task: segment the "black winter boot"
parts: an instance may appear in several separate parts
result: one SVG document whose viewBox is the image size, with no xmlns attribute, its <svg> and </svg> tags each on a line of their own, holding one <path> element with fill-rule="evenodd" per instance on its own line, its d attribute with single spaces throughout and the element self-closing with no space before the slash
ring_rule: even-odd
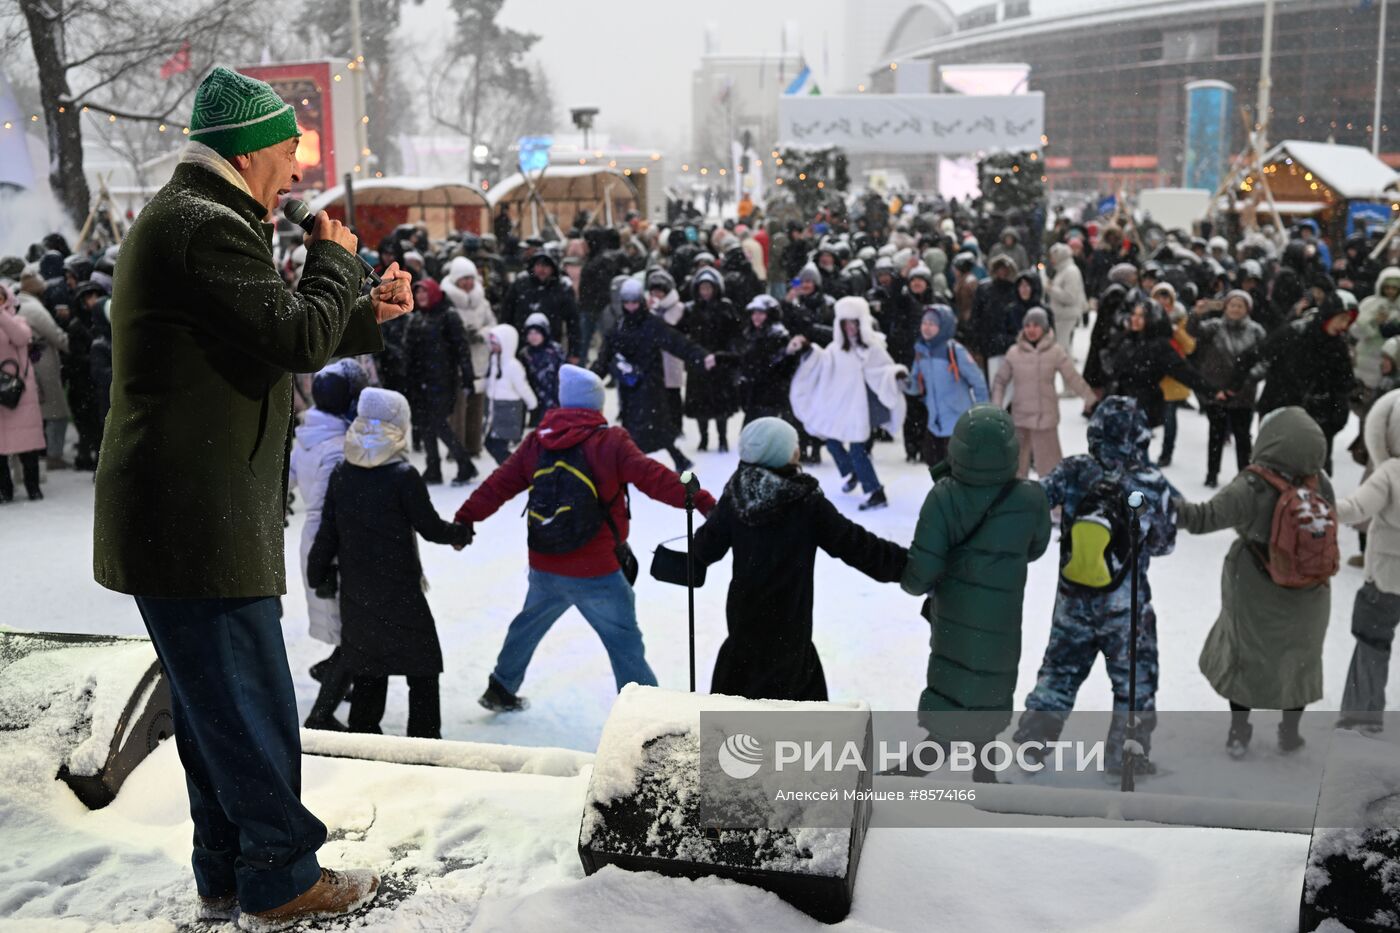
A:
<svg viewBox="0 0 1400 933">
<path fill-rule="evenodd" d="M 1253 725 L 1247 722 L 1231 724 L 1227 739 L 1227 752 L 1232 758 L 1239 759 L 1246 755 L 1253 733 Z"/>
<path fill-rule="evenodd" d="M 452 481 L 451 485 L 455 487 L 460 487 L 468 484 L 474 481 L 478 477 L 479 472 L 470 458 L 464 457 L 458 465 L 458 471 L 456 476 Z"/>
<path fill-rule="evenodd" d="M 1285 710 L 1277 731 L 1279 750 L 1285 754 L 1291 753 L 1303 747 L 1306 743 L 1299 730 L 1301 710 Z"/>
<path fill-rule="evenodd" d="M 481 706 L 489 710 L 497 712 L 506 712 L 523 711 L 528 709 L 529 703 L 527 699 L 510 692 L 491 675 L 488 679 L 488 687 L 478 701 Z"/>
<path fill-rule="evenodd" d="M 866 502 L 859 504 L 859 511 L 867 511 L 880 509 L 888 506 L 888 502 L 883 488 L 879 488 L 873 493 Z"/>
</svg>

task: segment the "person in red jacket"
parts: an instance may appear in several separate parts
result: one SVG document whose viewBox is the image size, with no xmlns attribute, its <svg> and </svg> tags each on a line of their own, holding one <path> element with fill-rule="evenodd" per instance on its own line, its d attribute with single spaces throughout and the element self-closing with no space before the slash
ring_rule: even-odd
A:
<svg viewBox="0 0 1400 933">
<path fill-rule="evenodd" d="M 511 623 L 480 705 L 495 711 L 524 710 L 528 702 L 517 694 L 533 652 L 555 621 L 571 607 L 576 607 L 600 637 L 609 656 L 618 689 L 630 682 L 653 686 L 658 683 L 645 658 L 642 636 L 636 618 L 634 593 L 617 557 L 626 544 L 629 526 L 626 487 L 630 483 L 655 500 L 683 509 L 686 495 L 677 474 L 642 452 L 624 428 L 608 426 L 603 414 L 604 392 L 602 381 L 590 371 L 568 364 L 560 369 L 560 407 L 546 413 L 539 427 L 490 475 L 456 513 L 456 521 L 469 525 L 486 519 L 515 496 L 530 489 L 542 454 L 581 446 L 591 480 L 611 522 L 605 521 L 587 544 L 566 553 L 529 552 L 529 588 L 524 607 Z M 710 492 L 700 490 L 694 504 L 706 516 L 716 504 Z"/>
</svg>

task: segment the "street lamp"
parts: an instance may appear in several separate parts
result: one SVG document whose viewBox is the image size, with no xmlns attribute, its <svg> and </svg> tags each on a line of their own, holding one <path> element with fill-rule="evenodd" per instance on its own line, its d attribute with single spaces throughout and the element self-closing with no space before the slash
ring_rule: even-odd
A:
<svg viewBox="0 0 1400 933">
<path fill-rule="evenodd" d="M 589 147 L 589 131 L 593 128 L 595 116 L 600 112 L 597 107 L 583 107 L 581 108 L 571 108 L 571 117 L 573 124 L 583 133 L 583 147 L 586 151 Z"/>
</svg>

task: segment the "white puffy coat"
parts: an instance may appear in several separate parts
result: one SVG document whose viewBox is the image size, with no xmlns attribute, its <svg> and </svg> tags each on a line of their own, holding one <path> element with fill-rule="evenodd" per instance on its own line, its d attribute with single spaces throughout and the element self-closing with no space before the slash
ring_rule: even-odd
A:
<svg viewBox="0 0 1400 933">
<path fill-rule="evenodd" d="M 1364 437 L 1374 470 L 1357 491 L 1336 503 L 1339 520 L 1348 525 L 1370 520 L 1365 559 L 1365 576 L 1383 592 L 1400 595 L 1400 390 L 1394 390 L 1381 397 L 1372 408 L 1365 422 Z"/>
<path fill-rule="evenodd" d="M 501 354 L 491 356 L 486 367 L 485 390 L 486 398 L 498 401 L 525 401 L 526 409 L 533 411 L 537 405 L 537 398 L 529 383 L 525 368 L 517 357 L 519 337 L 514 327 L 508 324 L 498 324 L 490 329 L 489 335 L 495 337 L 501 348 Z"/>
<path fill-rule="evenodd" d="M 885 348 L 885 338 L 875 328 L 867 302 L 862 298 L 849 296 L 836 301 L 834 337 L 829 347 L 812 347 L 800 364 L 791 384 L 790 398 L 794 413 L 811 436 L 846 443 L 863 443 L 870 439 L 873 427 L 883 427 L 892 434 L 899 431 L 905 419 L 905 396 L 899 385 L 899 377 L 907 374 L 907 370 L 894 362 Z M 846 319 L 860 322 L 861 344 L 844 349 L 843 323 Z M 881 424 L 872 426 L 869 394 L 873 394 L 890 414 Z"/>
<path fill-rule="evenodd" d="M 297 427 L 289 461 L 289 487 L 299 491 L 305 519 L 300 545 L 300 561 L 304 582 L 307 568 L 307 559 L 321 522 L 323 507 L 330 477 L 336 466 L 344 460 L 345 438 L 349 423 L 341 417 L 311 408 L 304 413 L 302 424 Z M 309 585 L 306 589 L 310 633 L 315 639 L 337 646 L 341 639 L 341 623 L 338 598 L 319 598 Z"/>
<path fill-rule="evenodd" d="M 451 261 L 445 274 L 439 284 L 461 320 L 467 336 L 475 377 L 474 391 L 479 393 L 484 390 L 485 374 L 490 355 L 486 337 L 489 332 L 498 322 L 487 299 L 475 264 L 467 257 L 455 257 Z M 469 276 L 475 280 L 471 292 L 465 291 L 456 285 L 457 280 Z"/>
</svg>

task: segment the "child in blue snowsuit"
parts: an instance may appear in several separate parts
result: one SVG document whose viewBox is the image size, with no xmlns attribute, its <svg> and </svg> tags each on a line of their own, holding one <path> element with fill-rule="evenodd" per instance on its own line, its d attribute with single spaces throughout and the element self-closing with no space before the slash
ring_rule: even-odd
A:
<svg viewBox="0 0 1400 933">
<path fill-rule="evenodd" d="M 535 312 L 526 319 L 524 332 L 525 346 L 520 350 L 519 357 L 525 368 L 530 384 L 538 399 L 538 404 L 529 417 L 531 426 L 537 426 L 546 411 L 559 407 L 559 372 L 565 360 L 561 346 L 552 337 L 549 319 L 544 314 Z"/>
<path fill-rule="evenodd" d="M 949 441 L 959 417 L 975 404 L 988 402 L 988 391 L 984 376 L 968 350 L 955 339 L 957 319 L 953 308 L 936 303 L 925 310 L 920 326 L 920 336 L 915 344 L 913 367 L 905 390 L 906 394 L 922 398 L 928 411 L 928 420 L 921 446 L 924 461 L 931 468 L 947 458 Z"/>
<path fill-rule="evenodd" d="M 1146 417 L 1133 398 L 1110 396 L 1097 407 L 1088 427 L 1089 454 L 1067 458 L 1041 482 L 1051 506 L 1063 507 L 1062 534 L 1067 535 L 1081 501 L 1106 477 L 1120 485 L 1124 499 L 1132 491 L 1142 491 L 1148 501 L 1140 517 L 1139 622 L 1137 646 L 1136 707 L 1139 713 L 1138 741 L 1149 752 L 1158 677 L 1158 643 L 1148 573 L 1151 557 L 1171 554 L 1177 533 L 1174 499 L 1180 496 L 1150 459 L 1148 451 L 1152 436 Z M 1131 620 L 1131 570 L 1114 589 L 1091 592 L 1060 578 L 1051 634 L 1034 690 L 1029 694 L 1014 739 L 1019 742 L 1057 740 L 1074 705 L 1076 695 L 1098 655 L 1102 653 L 1113 690 L 1115 712 L 1127 711 L 1130 674 L 1128 648 Z M 1107 738 L 1105 761 L 1110 772 L 1120 772 L 1126 718 L 1115 716 Z M 1149 774 L 1153 769 L 1145 754 L 1135 760 L 1135 771 Z"/>
</svg>

